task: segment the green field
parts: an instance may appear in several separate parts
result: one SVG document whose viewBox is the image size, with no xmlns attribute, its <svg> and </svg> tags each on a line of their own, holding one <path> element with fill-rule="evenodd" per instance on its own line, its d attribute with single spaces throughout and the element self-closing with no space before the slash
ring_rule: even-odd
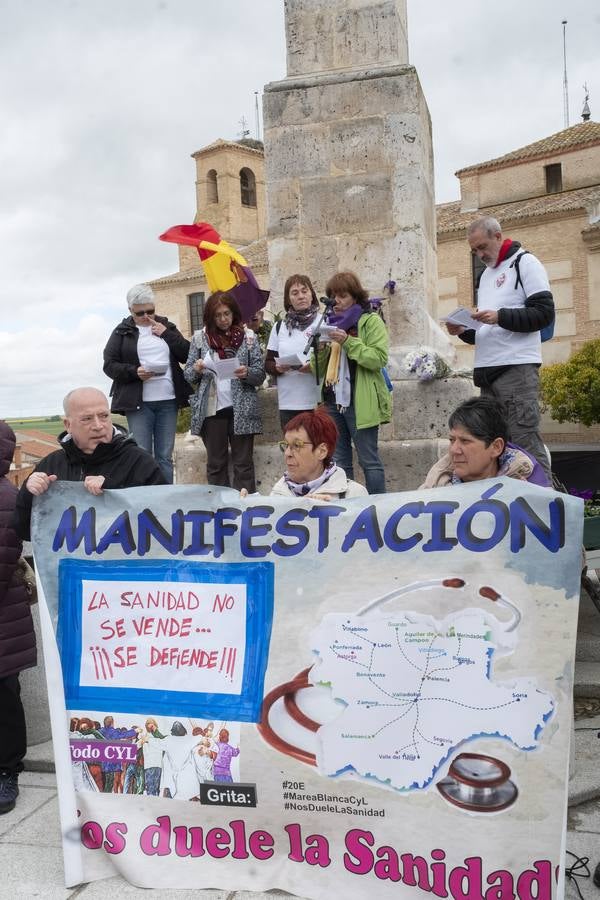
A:
<svg viewBox="0 0 600 900">
<path fill-rule="evenodd" d="M 61 417 L 53 421 L 51 417 L 33 417 L 20 419 L 10 418 L 4 420 L 15 430 L 26 430 L 33 429 L 43 431 L 52 435 L 57 436 L 64 431 L 64 425 Z M 125 417 L 118 415 L 113 415 L 112 418 L 114 423 L 127 428 L 127 423 Z"/>
<path fill-rule="evenodd" d="M 33 429 L 43 431 L 49 434 L 56 436 L 65 430 L 61 417 L 53 421 L 46 417 L 31 417 L 33 418 L 13 419 L 6 419 L 7 424 L 9 424 L 13 430 L 26 430 Z"/>
</svg>

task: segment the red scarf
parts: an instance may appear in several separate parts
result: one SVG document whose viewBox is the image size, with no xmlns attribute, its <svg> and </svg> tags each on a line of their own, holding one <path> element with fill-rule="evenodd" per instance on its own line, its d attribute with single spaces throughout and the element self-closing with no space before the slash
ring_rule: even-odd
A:
<svg viewBox="0 0 600 900">
<path fill-rule="evenodd" d="M 225 332 L 219 330 L 211 331 L 207 331 L 207 335 L 210 348 L 216 351 L 220 359 L 230 358 L 236 355 L 237 350 L 241 345 L 245 335 L 243 327 L 239 325 L 235 325 Z"/>
<path fill-rule="evenodd" d="M 512 239 L 506 238 L 503 242 L 499 251 L 498 258 L 494 268 L 498 266 L 507 256 L 509 250 L 513 243 Z"/>
</svg>

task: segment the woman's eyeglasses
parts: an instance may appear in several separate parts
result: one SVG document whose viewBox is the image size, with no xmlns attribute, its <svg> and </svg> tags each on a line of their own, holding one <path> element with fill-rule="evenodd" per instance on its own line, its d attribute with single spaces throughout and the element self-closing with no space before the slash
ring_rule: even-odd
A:
<svg viewBox="0 0 600 900">
<path fill-rule="evenodd" d="M 278 442 L 278 446 L 282 453 L 285 453 L 288 449 L 295 453 L 300 452 L 305 444 L 306 445 L 313 446 L 312 442 L 297 440 L 290 442 L 283 440 Z"/>
<path fill-rule="evenodd" d="M 154 307 L 153 309 L 141 310 L 133 310 L 133 314 L 137 317 L 141 317 L 154 315 L 155 311 Z"/>
</svg>

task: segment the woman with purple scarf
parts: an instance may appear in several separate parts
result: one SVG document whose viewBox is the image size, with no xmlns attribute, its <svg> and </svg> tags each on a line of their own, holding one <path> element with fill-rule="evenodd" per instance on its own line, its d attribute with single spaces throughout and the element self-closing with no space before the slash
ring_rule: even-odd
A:
<svg viewBox="0 0 600 900">
<path fill-rule="evenodd" d="M 330 344 L 325 351 L 319 351 L 319 371 L 327 360 L 323 394 L 325 407 L 336 423 L 339 434 L 334 455 L 336 463 L 343 469 L 349 479 L 353 479 L 352 444 L 356 449 L 359 463 L 364 473 L 368 494 L 386 493 L 384 467 L 378 451 L 378 426 L 390 421 L 392 400 L 382 372 L 388 360 L 388 334 L 382 318 L 371 310 L 367 294 L 354 272 L 339 272 L 329 280 L 326 287 L 326 295 L 335 301 L 328 319 Z"/>
</svg>

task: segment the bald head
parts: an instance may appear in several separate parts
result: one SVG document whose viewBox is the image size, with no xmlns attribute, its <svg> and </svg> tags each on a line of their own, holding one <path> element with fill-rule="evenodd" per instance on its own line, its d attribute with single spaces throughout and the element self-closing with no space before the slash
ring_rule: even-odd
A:
<svg viewBox="0 0 600 900">
<path fill-rule="evenodd" d="M 91 387 L 82 387 L 71 390 L 64 398 L 63 403 L 64 414 L 68 416 L 72 408 L 72 404 L 78 405 L 82 402 L 86 403 L 93 402 L 100 402 L 102 399 L 108 408 L 108 402 L 105 394 L 98 389 Z"/>
<path fill-rule="evenodd" d="M 63 421 L 74 442 L 83 453 L 92 454 L 98 445 L 102 443 L 110 443 L 113 435 L 113 427 L 107 398 L 100 390 L 90 387 L 81 387 L 73 390 L 66 395 L 63 402 L 65 414 Z"/>
</svg>

